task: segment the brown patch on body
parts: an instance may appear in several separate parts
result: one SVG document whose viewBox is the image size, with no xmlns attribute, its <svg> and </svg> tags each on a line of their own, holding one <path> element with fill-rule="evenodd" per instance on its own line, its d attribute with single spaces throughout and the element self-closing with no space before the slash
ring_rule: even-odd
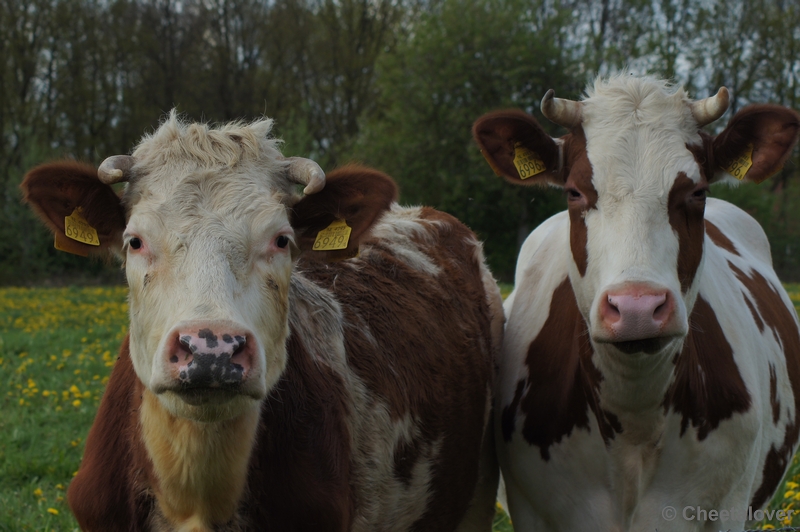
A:
<svg viewBox="0 0 800 532">
<path fill-rule="evenodd" d="M 487 301 L 475 235 L 451 216 L 423 208 L 421 225 L 433 235 L 420 239 L 420 247 L 443 272 L 435 279 L 407 265 L 394 251 L 392 243 L 367 237 L 368 252 L 362 253 L 355 268 L 351 261 L 328 264 L 300 259 L 297 267 L 311 281 L 334 294 L 344 313 L 344 338 L 349 366 L 366 385 L 376 401 L 387 405 L 395 422 L 410 417 L 416 424 L 413 438 L 397 449 L 394 471 L 399 481 L 410 483 L 422 451 L 436 442 L 438 451 L 432 464 L 426 511 L 414 526 L 413 530 L 454 530 L 463 518 L 475 490 L 493 372 L 492 312 Z M 351 437 L 346 418 L 352 414 L 352 398 L 342 375 L 310 355 L 313 335 L 293 330 L 287 342 L 288 358 L 286 370 L 262 404 L 256 435 L 248 466 L 247 483 L 233 518 L 216 526 L 216 532 L 260 529 L 345 532 L 351 528 L 358 502 L 353 490 L 360 482 L 352 477 Z M 126 341 L 121 352 L 87 442 L 83 466 L 68 490 L 70 504 L 84 530 L 129 531 L 171 526 L 157 504 L 155 494 L 163 490 L 144 445 L 138 419 L 144 388 L 133 370 Z"/>
<path fill-rule="evenodd" d="M 777 377 L 774 364 L 769 363 L 770 383 L 770 402 L 773 416 L 773 423 L 777 425 L 780 417 L 780 401 L 777 394 Z"/>
<path fill-rule="evenodd" d="M 68 504 L 83 531 L 111 531 L 148 530 L 150 517 L 155 508 L 155 499 L 149 489 L 154 479 L 152 465 L 139 435 L 138 414 L 144 388 L 135 373 L 129 353 L 129 338 L 125 338 L 118 359 L 113 369 L 94 422 L 87 438 L 83 457 L 78 473 L 69 486 L 67 493 Z"/>
<path fill-rule="evenodd" d="M 767 502 L 777 488 L 790 462 L 800 434 L 800 376 L 800 334 L 795 316 L 783 301 L 778 290 L 754 268 L 748 274 L 729 262 L 729 266 L 738 279 L 747 290 L 756 303 L 758 313 L 766 326 L 769 327 L 776 341 L 783 349 L 787 371 L 794 397 L 795 417 L 787 423 L 783 440 L 777 448 L 773 443 L 766 457 L 761 484 L 754 494 L 751 505 L 755 508 L 760 508 Z M 775 403 L 771 400 L 774 418 Z M 772 371 L 770 377 L 770 386 L 772 390 Z M 781 399 L 776 395 L 776 403 Z"/>
<path fill-rule="evenodd" d="M 670 191 L 668 199 L 668 216 L 670 225 L 678 237 L 679 247 L 677 264 L 678 270 L 678 276 L 683 294 L 687 292 L 693 282 L 703 254 L 704 234 L 704 218 L 705 196 L 701 198 L 697 197 L 693 193 L 698 187 L 702 187 L 687 177 L 685 173 L 680 171 Z"/>
<path fill-rule="evenodd" d="M 599 407 L 599 387 L 603 377 L 591 360 L 593 353 L 586 324 L 579 312 L 571 284 L 567 277 L 553 292 L 549 315 L 539 334 L 530 345 L 526 362 L 529 374 L 528 378 L 518 383 L 514 399 L 502 412 L 502 431 L 505 439 L 509 442 L 514 431 L 518 403 L 520 412 L 525 413 L 525 422 L 521 434 L 529 444 L 538 446 L 543 460 L 550 460 L 549 447 L 561 442 L 562 438 L 571 435 L 573 428 L 590 429 L 589 413 L 590 409 L 597 420 L 605 444 L 624 430 L 615 416 Z"/>
<path fill-rule="evenodd" d="M 732 241 L 726 237 L 718 227 L 706 219 L 705 222 L 705 227 L 706 233 L 715 245 L 735 255 L 739 256 L 739 253 Z"/>
<path fill-rule="evenodd" d="M 666 413 L 671 407 L 674 412 L 682 414 L 681 437 L 685 434 L 690 423 L 697 431 L 697 440 L 702 441 L 726 419 L 731 418 L 734 414 L 747 412 L 751 405 L 751 397 L 733 357 L 733 350 L 724 333 L 711 306 L 702 296 L 698 296 L 689 321 L 689 332 L 684 342 L 683 349 L 675 358 L 675 379 L 667 392 L 663 405 Z"/>
<path fill-rule="evenodd" d="M 242 519 L 257 529 L 267 526 L 272 530 L 344 532 L 351 528 L 354 510 L 350 473 L 350 438 L 346 423 L 349 396 L 342 378 L 326 365 L 314 361 L 306 344 L 314 338 L 303 339 L 294 330 L 287 342 L 288 358 L 287 369 L 262 405 L 256 445 L 251 457 L 246 496 L 241 506 Z"/>
<path fill-rule="evenodd" d="M 587 248 L 588 234 L 585 218 L 588 211 L 596 208 L 598 195 L 592 181 L 593 175 L 592 167 L 586 151 L 586 140 L 582 127 L 577 127 L 573 133 L 564 138 L 564 151 L 567 155 L 567 165 L 568 177 L 565 185 L 568 195 L 568 207 L 570 222 L 570 247 L 574 261 L 581 276 L 585 276 L 588 263 L 588 252 Z M 573 198 L 570 194 L 570 190 L 575 190 L 581 193 L 582 198 Z"/>
<path fill-rule="evenodd" d="M 362 242 L 362 253 L 352 267 L 301 261 L 298 267 L 308 279 L 333 292 L 342 306 L 346 349 L 350 366 L 373 394 L 387 405 L 392 419 L 398 423 L 409 415 L 418 428 L 418 436 L 400 446 L 394 456 L 395 474 L 400 480 L 408 479 L 423 447 L 441 439 L 438 457 L 432 465 L 430 495 L 425 515 L 413 526 L 414 530 L 453 530 L 463 516 L 477 483 L 477 469 L 463 464 L 478 464 L 483 431 L 482 419 L 491 398 L 487 394 L 492 381 L 492 317 L 485 293 L 474 234 L 450 215 L 424 207 L 421 212 L 421 223 L 431 235 L 416 240 L 417 245 L 442 271 L 435 278 L 410 266 L 394 250 L 395 244 L 374 238 Z"/>
</svg>

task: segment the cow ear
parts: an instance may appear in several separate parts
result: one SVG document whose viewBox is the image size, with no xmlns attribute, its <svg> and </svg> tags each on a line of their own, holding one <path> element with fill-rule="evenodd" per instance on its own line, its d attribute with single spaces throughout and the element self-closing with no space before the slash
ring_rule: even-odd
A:
<svg viewBox="0 0 800 532">
<path fill-rule="evenodd" d="M 733 178 L 739 181 L 760 183 L 781 170 L 785 162 L 789 157 L 800 132 L 800 114 L 790 109 L 776 105 L 752 105 L 741 110 L 733 117 L 726 128 L 711 141 L 711 152 L 713 163 L 710 182 Z"/>
<path fill-rule="evenodd" d="M 519 110 L 508 110 L 489 113 L 476 120 L 472 129 L 474 139 L 478 144 L 484 157 L 497 175 L 514 184 L 521 185 L 548 184 L 563 186 L 564 182 L 561 172 L 561 165 L 559 144 L 547 134 L 533 117 Z"/>
<path fill-rule="evenodd" d="M 118 251 L 122 243 L 121 236 L 125 226 L 125 215 L 120 199 L 111 187 L 98 180 L 96 169 L 90 165 L 73 161 L 58 161 L 38 166 L 28 172 L 21 185 L 24 199 L 55 235 L 60 249 L 85 256 L 95 252 L 109 250 Z M 88 227 L 96 231 L 96 241 L 89 228 L 86 234 L 75 235 L 78 239 L 67 236 L 67 232 L 73 234 L 72 220 L 84 219 Z M 71 217 L 69 232 L 65 227 L 66 217 Z M 93 242 L 98 245 L 85 243 L 80 240 Z"/>
<path fill-rule="evenodd" d="M 359 242 L 365 238 L 371 228 L 382 214 L 388 210 L 397 197 L 398 191 L 396 184 L 389 176 L 375 170 L 355 165 L 351 165 L 333 171 L 326 175 L 325 188 L 314 194 L 307 195 L 292 207 L 290 222 L 296 233 L 298 246 L 306 258 L 317 260 L 339 260 L 355 256 L 358 252 Z"/>
</svg>

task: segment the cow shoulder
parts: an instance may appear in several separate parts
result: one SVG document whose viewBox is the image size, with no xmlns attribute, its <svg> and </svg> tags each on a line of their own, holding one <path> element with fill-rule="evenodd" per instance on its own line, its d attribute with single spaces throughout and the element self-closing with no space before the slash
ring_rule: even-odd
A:
<svg viewBox="0 0 800 532">
<path fill-rule="evenodd" d="M 708 197 L 705 210 L 706 234 L 715 246 L 734 255 L 746 257 L 771 267 L 772 261 L 769 242 L 761 225 L 750 215 L 739 207 L 725 201 Z"/>
<path fill-rule="evenodd" d="M 546 313 L 528 306 L 521 312 L 512 315 L 514 329 L 506 331 L 507 337 L 520 332 L 522 321 L 538 313 L 537 320 L 543 322 L 521 353 L 509 353 L 505 346 L 504 355 L 512 354 L 520 364 L 516 375 L 504 376 L 503 389 L 507 395 L 513 389 L 513 397 L 502 404 L 500 424 L 503 439 L 509 443 L 517 430 L 529 445 L 538 447 L 543 460 L 549 460 L 551 447 L 560 443 L 577 429 L 591 430 L 593 416 L 604 442 L 608 442 L 623 430 L 615 415 L 601 408 L 599 402 L 599 387 L 604 377 L 592 362 L 593 351 L 589 338 L 585 321 L 579 311 L 572 287 L 564 269 L 556 285 L 544 283 L 552 288 Z M 517 298 L 514 307 L 521 307 L 523 302 Z M 524 419 L 521 426 L 517 422 Z M 544 267 L 541 272 L 548 273 Z"/>
<path fill-rule="evenodd" d="M 139 434 L 138 411 L 143 387 L 134 371 L 129 352 L 129 341 L 126 337 L 112 372 L 98 411 L 87 438 L 84 454 L 78 473 L 69 486 L 67 494 L 68 503 L 82 529 L 89 531 L 112 531 L 147 530 L 150 517 L 154 509 L 155 501 L 148 490 L 149 481 L 152 476 L 152 466 L 146 454 Z"/>
<path fill-rule="evenodd" d="M 244 520 L 251 523 L 268 523 L 276 530 L 315 531 L 349 531 L 353 514 L 353 500 L 350 477 L 351 436 L 346 419 L 352 409 L 352 397 L 340 370 L 342 359 L 340 315 L 331 300 L 319 299 L 319 291 L 293 279 L 287 368 L 262 405 L 261 416 L 249 468 L 247 493 L 241 507 Z"/>
<path fill-rule="evenodd" d="M 682 416 L 680 436 L 684 436 L 690 424 L 696 431 L 696 438 L 701 442 L 725 420 L 732 418 L 734 414 L 744 414 L 751 408 L 752 398 L 734 357 L 734 350 L 713 307 L 702 293 L 698 296 L 689 320 L 689 331 L 681 352 L 675 356 L 675 378 L 668 391 L 664 403 L 665 412 L 671 409 Z"/>
<path fill-rule="evenodd" d="M 426 208 L 404 208 L 393 205 L 361 242 L 359 256 L 332 264 L 300 260 L 298 267 L 306 278 L 331 295 L 341 310 L 343 339 L 353 383 L 363 387 L 365 404 L 360 406 L 362 430 L 353 436 L 362 442 L 355 467 L 366 474 L 361 480 L 374 488 L 367 511 L 395 512 L 401 500 L 407 510 L 396 516 L 400 523 L 416 517 L 420 520 L 407 522 L 432 529 L 450 529 L 462 518 L 476 484 L 476 470 L 458 465 L 478 462 L 480 446 L 464 446 L 464 442 L 481 442 L 492 377 L 492 311 L 487 294 L 481 248 L 474 234 L 451 216 Z"/>
</svg>

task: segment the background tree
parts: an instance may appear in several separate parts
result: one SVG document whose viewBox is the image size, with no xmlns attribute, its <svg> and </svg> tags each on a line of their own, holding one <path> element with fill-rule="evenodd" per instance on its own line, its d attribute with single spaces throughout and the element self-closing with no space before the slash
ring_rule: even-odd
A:
<svg viewBox="0 0 800 532">
<path fill-rule="evenodd" d="M 488 110 L 514 106 L 538 115 L 538 103 L 547 89 L 554 88 L 561 97 L 578 98 L 591 78 L 623 69 L 669 77 L 685 84 L 694 98 L 709 96 L 722 84 L 732 90 L 734 109 L 753 102 L 776 102 L 796 108 L 800 105 L 800 4 L 785 0 L 294 0 L 0 0 L 0 283 L 36 282 L 43 279 L 116 278 L 118 271 L 52 250 L 52 240 L 20 203 L 18 184 L 27 169 L 45 160 L 66 156 L 97 163 L 110 154 L 125 153 L 174 106 L 191 119 L 215 122 L 266 115 L 276 118 L 276 134 L 284 138 L 286 154 L 312 156 L 328 169 L 354 158 L 385 170 L 400 181 L 404 202 L 432 204 L 461 218 L 483 237 L 491 266 L 502 279 L 511 279 L 519 244 L 535 225 L 564 205 L 558 190 L 513 187 L 493 176 L 469 136 L 473 120 Z M 713 194 L 734 200 L 759 219 L 772 241 L 775 266 L 786 279 L 800 279 L 800 197 L 797 154 L 785 169 L 761 187 L 715 188 Z M 712 127 L 724 127 L 725 117 Z"/>
</svg>

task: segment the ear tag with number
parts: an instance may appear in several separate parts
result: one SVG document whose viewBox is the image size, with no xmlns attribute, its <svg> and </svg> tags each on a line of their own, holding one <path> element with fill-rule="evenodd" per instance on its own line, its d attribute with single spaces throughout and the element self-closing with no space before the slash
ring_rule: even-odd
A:
<svg viewBox="0 0 800 532">
<path fill-rule="evenodd" d="M 96 231 L 85 219 L 81 213 L 81 207 L 77 207 L 71 215 L 65 217 L 65 235 L 71 239 L 90 245 L 99 246 L 100 242 Z"/>
<path fill-rule="evenodd" d="M 728 173 L 740 181 L 744 178 L 747 172 L 752 165 L 752 157 L 754 146 L 751 142 L 747 146 L 744 152 L 731 162 L 729 166 L 724 170 Z"/>
<path fill-rule="evenodd" d="M 59 233 L 55 233 L 54 248 L 61 251 L 77 255 L 84 257 L 88 257 L 89 253 L 83 248 L 74 242 Z"/>
<path fill-rule="evenodd" d="M 312 249 L 316 251 L 322 251 L 346 249 L 348 245 L 349 239 L 352 229 L 346 224 L 345 220 L 334 220 L 328 227 L 320 231 L 316 238 Z"/>
<path fill-rule="evenodd" d="M 518 142 L 515 145 L 514 164 L 522 180 L 529 178 L 545 171 L 546 169 L 544 162 L 540 158 L 538 154 L 526 148 Z"/>
</svg>

